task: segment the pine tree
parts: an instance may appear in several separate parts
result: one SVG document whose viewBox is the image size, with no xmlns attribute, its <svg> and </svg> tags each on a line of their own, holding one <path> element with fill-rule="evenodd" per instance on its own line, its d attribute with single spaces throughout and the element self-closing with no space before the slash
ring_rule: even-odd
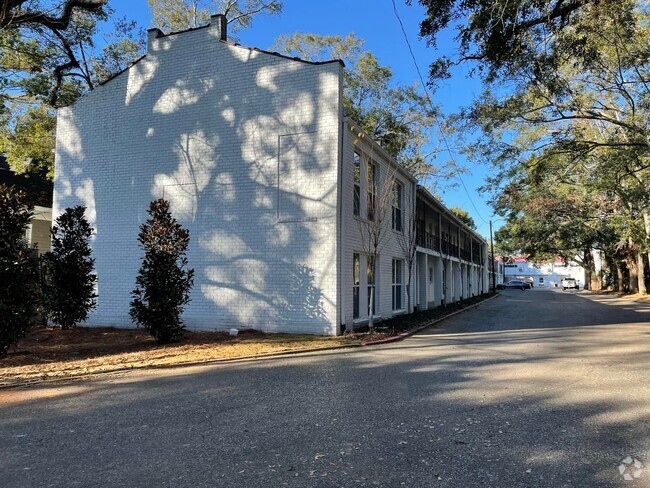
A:
<svg viewBox="0 0 650 488">
<path fill-rule="evenodd" d="M 148 212 L 150 217 L 141 227 L 138 239 L 144 252 L 143 261 L 136 280 L 136 287 L 133 291 L 130 314 L 133 321 L 146 328 L 160 344 L 180 339 L 185 328 L 181 317 L 184 307 L 190 300 L 190 291 L 193 284 L 194 269 L 187 269 L 186 253 L 189 242 L 189 232 L 180 225 L 170 213 L 169 202 L 163 199 L 152 201 Z"/>
<path fill-rule="evenodd" d="M 26 335 L 30 328 L 37 320 L 37 308 L 39 301 L 38 272 L 37 261 L 32 250 L 28 247 L 25 237 L 25 232 L 33 214 L 31 205 L 27 203 L 26 194 L 5 185 L 0 185 L 0 357 L 4 356 L 12 345 L 16 344 L 18 340 Z"/>
<path fill-rule="evenodd" d="M 89 241 L 94 231 L 85 217 L 85 206 L 76 206 L 72 208 L 67 208 L 64 213 L 57 218 L 51 231 L 52 239 L 52 250 L 45 257 L 48 273 L 48 279 L 45 288 L 45 305 L 48 316 L 54 323 L 64 329 L 72 328 L 79 322 L 86 320 L 88 314 L 96 305 L 95 285 L 98 277 L 94 274 L 94 260 L 91 256 L 92 252 Z"/>
</svg>

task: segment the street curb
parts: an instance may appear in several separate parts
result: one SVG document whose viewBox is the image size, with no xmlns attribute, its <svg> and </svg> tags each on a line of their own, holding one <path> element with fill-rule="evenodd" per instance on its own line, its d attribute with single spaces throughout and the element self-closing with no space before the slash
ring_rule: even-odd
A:
<svg viewBox="0 0 650 488">
<path fill-rule="evenodd" d="M 71 376 L 29 381 L 21 383 L 0 385 L 0 390 L 17 389 L 35 386 L 77 381 L 93 377 L 98 377 L 134 371 L 162 370 L 167 369 L 198 366 L 205 366 L 236 362 L 248 362 L 258 360 L 267 360 L 303 354 L 364 347 L 401 341 L 428 327 L 466 311 L 473 309 L 486 302 L 501 295 L 497 294 L 482 301 L 439 318 L 433 319 L 398 335 L 386 339 L 334 346 L 330 346 L 312 349 L 303 349 L 284 351 L 273 353 L 198 361 L 165 365 L 152 365 L 139 368 L 129 367 L 121 368 L 103 372 L 92 372 Z"/>
<path fill-rule="evenodd" d="M 430 320 L 416 327 L 395 336 L 375 341 L 361 342 L 363 346 L 384 344 L 401 341 L 415 334 L 420 331 L 454 316 L 466 311 L 471 310 L 491 300 L 500 296 L 498 293 L 493 296 L 467 307 L 456 311 L 442 317 Z"/>
</svg>

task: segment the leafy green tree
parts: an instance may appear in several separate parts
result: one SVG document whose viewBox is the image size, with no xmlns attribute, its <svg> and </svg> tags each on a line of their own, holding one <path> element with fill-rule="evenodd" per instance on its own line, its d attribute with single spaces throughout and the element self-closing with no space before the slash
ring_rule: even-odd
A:
<svg viewBox="0 0 650 488">
<path fill-rule="evenodd" d="M 35 257 L 25 240 L 25 232 L 33 213 L 25 193 L 16 191 L 11 187 L 0 185 L 0 357 L 6 355 L 10 347 L 19 341 L 37 321 L 37 306 L 39 302 L 38 269 Z"/>
<path fill-rule="evenodd" d="M 486 186 L 495 199 L 508 203 L 501 208 L 517 221 L 518 230 L 510 229 L 519 241 L 526 235 L 534 240 L 533 223 L 542 223 L 543 207 L 556 208 L 546 214 L 553 226 L 547 225 L 546 230 L 576 227 L 575 237 L 587 243 L 596 234 L 598 245 L 617 256 L 612 261 L 625 262 L 630 275 L 637 275 L 635 288 L 642 291 L 648 271 L 643 253 L 647 253 L 650 236 L 650 201 L 648 197 L 650 157 L 650 93 L 647 88 L 650 71 L 649 9 L 647 3 L 633 0 L 534 0 L 530 1 L 484 0 L 421 0 L 428 13 L 421 25 L 421 34 L 434 44 L 442 29 L 453 28 L 457 31 L 458 57 L 436 59 L 431 67 L 431 83 L 449 76 L 457 64 L 466 63 L 473 67 L 472 75 L 484 82 L 485 91 L 472 105 L 450 119 L 450 124 L 472 136 L 464 148 L 470 160 L 492 164 L 493 172 Z M 564 212 L 564 203 L 573 201 L 577 194 L 597 198 L 614 206 L 616 215 L 597 225 L 581 212 Z M 561 243 L 566 253 L 575 251 L 571 239 L 558 231 L 545 234 L 555 248 Z M 553 185 L 578 178 L 580 190 L 573 195 L 564 195 Z M 544 190 L 537 185 L 544 170 L 548 176 L 547 198 L 528 199 Z M 508 194 L 525 194 L 527 199 L 518 205 Z M 588 208 L 593 204 L 584 199 L 581 204 Z"/>
<path fill-rule="evenodd" d="M 45 172 L 48 178 L 53 179 L 54 159 L 54 139 L 56 120 L 51 110 L 43 105 L 33 105 L 23 112 L 16 115 L 13 126 L 4 125 L 0 130 L 0 153 L 4 153 L 9 164 L 17 173 L 38 172 Z"/>
<path fill-rule="evenodd" d="M 209 23 L 210 15 L 216 13 L 220 13 L 226 16 L 229 24 L 229 33 L 234 34 L 251 26 L 254 18 L 261 14 L 279 14 L 282 9 L 282 2 L 274 0 L 147 0 L 153 12 L 153 25 L 166 32 L 184 30 L 201 26 Z"/>
<path fill-rule="evenodd" d="M 96 305 L 96 299 L 95 286 L 98 278 L 94 272 L 94 261 L 89 241 L 94 231 L 85 217 L 85 207 L 81 206 L 66 209 L 56 220 L 51 231 L 52 239 L 50 252 L 46 254 L 45 259 L 47 271 L 47 278 L 44 293 L 44 304 L 49 318 L 57 325 L 64 329 L 72 328 L 79 322 L 86 320 L 88 314 Z"/>
<path fill-rule="evenodd" d="M 453 214 L 470 228 L 470 229 L 475 230 L 477 229 L 476 223 L 470 214 L 465 210 L 459 207 L 450 208 L 451 213 Z"/>
<path fill-rule="evenodd" d="M 144 252 L 143 261 L 136 280 L 136 287 L 133 291 L 130 314 L 134 322 L 145 327 L 160 344 L 180 339 L 185 328 L 181 317 L 184 307 L 190 300 L 190 291 L 193 284 L 194 269 L 187 269 L 186 251 L 189 244 L 189 232 L 180 225 L 170 213 L 169 204 L 165 199 L 152 201 L 148 211 L 150 217 L 141 227 L 138 239 Z"/>
<path fill-rule="evenodd" d="M 10 22 L 0 33 L 0 123 L 0 151 L 5 152 L 12 168 L 18 172 L 48 170 L 49 176 L 53 177 L 53 161 L 55 114 L 54 108 L 71 104 L 79 97 L 124 68 L 144 52 L 145 31 L 125 19 L 111 19 L 113 10 L 100 1 L 90 2 L 65 2 L 72 9 L 65 14 L 65 22 L 42 18 L 58 11 L 60 3 L 42 2 L 40 11 L 36 2 L 19 2 L 21 7 L 11 7 L 14 18 L 24 20 Z M 100 26 L 109 22 L 108 33 L 100 36 Z"/>
</svg>

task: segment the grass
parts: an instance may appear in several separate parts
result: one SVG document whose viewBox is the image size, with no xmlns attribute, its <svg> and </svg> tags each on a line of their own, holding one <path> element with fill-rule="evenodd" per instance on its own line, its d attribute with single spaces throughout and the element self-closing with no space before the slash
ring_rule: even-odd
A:
<svg viewBox="0 0 650 488">
<path fill-rule="evenodd" d="M 116 372 L 125 370 L 193 364 L 213 361 L 275 354 L 290 351 L 306 351 L 316 349 L 349 345 L 360 345 L 365 342 L 383 339 L 432 321 L 479 302 L 492 295 L 487 294 L 438 308 L 389 319 L 377 323 L 375 332 L 371 334 L 362 329 L 350 334 L 334 337 L 292 334 L 269 334 L 253 330 L 240 331 L 239 336 L 233 337 L 224 332 L 187 332 L 182 340 L 176 343 L 164 345 L 157 344 L 147 332 L 141 329 L 127 329 L 80 327 L 68 330 L 48 327 L 38 327 L 4 358 L 0 359 L 0 386 L 12 386 L 54 379 L 68 379 L 92 374 Z"/>
</svg>

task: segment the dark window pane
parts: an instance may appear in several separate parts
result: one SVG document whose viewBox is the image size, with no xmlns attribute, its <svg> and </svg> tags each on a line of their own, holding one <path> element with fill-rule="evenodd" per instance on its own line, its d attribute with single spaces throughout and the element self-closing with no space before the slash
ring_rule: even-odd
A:
<svg viewBox="0 0 650 488">
<path fill-rule="evenodd" d="M 353 290 L 353 318 L 355 319 L 359 318 L 359 287 L 354 287 Z"/>
<path fill-rule="evenodd" d="M 360 186 L 359 186 L 355 184 L 354 187 L 354 200 L 353 198 L 354 206 L 354 214 L 355 216 L 359 216 L 360 212 Z"/>
</svg>

